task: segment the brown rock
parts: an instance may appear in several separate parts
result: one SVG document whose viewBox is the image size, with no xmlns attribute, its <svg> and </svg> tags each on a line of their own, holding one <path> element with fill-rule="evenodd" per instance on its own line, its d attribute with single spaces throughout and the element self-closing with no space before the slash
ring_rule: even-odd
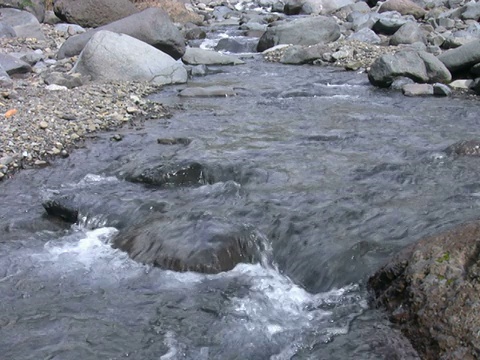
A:
<svg viewBox="0 0 480 360">
<path fill-rule="evenodd" d="M 417 19 L 422 18 L 426 15 L 426 11 L 421 7 L 416 4 L 412 1 L 408 0 L 388 0 L 384 3 L 383 3 L 379 9 L 379 12 L 396 11 L 403 15 L 413 15 Z"/>
</svg>

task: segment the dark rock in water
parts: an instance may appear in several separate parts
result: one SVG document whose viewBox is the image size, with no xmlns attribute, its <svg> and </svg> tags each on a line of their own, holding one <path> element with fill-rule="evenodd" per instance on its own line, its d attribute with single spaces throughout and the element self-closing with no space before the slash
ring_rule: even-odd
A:
<svg viewBox="0 0 480 360">
<path fill-rule="evenodd" d="M 390 320 L 398 325 L 424 359 L 477 359 L 480 352 L 480 340 L 478 334 L 480 327 L 480 303 L 478 294 L 480 293 L 480 221 L 459 226 L 451 230 L 421 239 L 419 242 L 408 247 L 370 278 L 368 284 L 373 291 L 375 305 L 386 309 L 390 316 Z"/>
<path fill-rule="evenodd" d="M 69 197 L 60 197 L 62 198 L 47 200 L 42 204 L 44 208 L 49 215 L 54 217 L 59 218 L 68 223 L 74 224 L 78 221 L 79 209 L 74 206 L 71 202 L 72 199 Z"/>
<path fill-rule="evenodd" d="M 205 273 L 217 273 L 233 269 L 236 265 L 243 262 L 252 263 L 259 259 L 262 244 L 256 231 L 248 226 L 231 224 L 225 219 L 202 213 L 191 213 L 180 219 L 176 217 L 175 221 L 167 217 L 158 217 L 148 218 L 143 222 L 119 232 L 113 240 L 113 247 L 127 252 L 132 259 L 142 263 L 176 271 L 193 271 Z"/>
<path fill-rule="evenodd" d="M 194 162 L 189 164 L 182 165 L 176 164 L 171 164 L 161 165 L 143 170 L 139 173 L 135 173 L 127 177 L 127 181 L 135 182 L 164 187 L 165 185 L 167 187 L 201 185 L 208 183 L 205 172 L 205 169 L 203 165 Z"/>
<path fill-rule="evenodd" d="M 445 149 L 445 152 L 450 155 L 457 155 L 476 156 L 480 156 L 480 140 L 464 140 L 466 141 L 461 141 L 454 144 L 450 146 Z"/>
<path fill-rule="evenodd" d="M 256 43 L 250 42 L 240 41 L 236 39 L 230 38 L 224 38 L 220 39 L 214 49 L 217 51 L 224 51 L 232 53 L 251 53 L 256 51 Z"/>
<path fill-rule="evenodd" d="M 192 140 L 188 138 L 158 138 L 157 141 L 158 144 L 165 145 L 182 145 L 186 146 L 190 144 Z"/>
</svg>

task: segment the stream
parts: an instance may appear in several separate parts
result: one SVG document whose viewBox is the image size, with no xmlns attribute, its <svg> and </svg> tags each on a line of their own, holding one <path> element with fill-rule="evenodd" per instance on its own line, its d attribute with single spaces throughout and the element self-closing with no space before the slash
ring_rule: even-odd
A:
<svg viewBox="0 0 480 360">
<path fill-rule="evenodd" d="M 176 94 L 187 85 L 170 86 L 149 97 L 174 109 L 171 119 L 155 119 L 119 130 L 123 141 L 111 141 L 112 133 L 102 133 L 65 159 L 58 159 L 48 168 L 25 170 L 0 185 L 0 359 L 233 359 L 417 359 L 410 345 L 379 310 L 369 308 L 366 281 L 371 274 L 402 248 L 424 236 L 477 217 L 480 203 L 479 158 L 447 156 L 442 150 L 456 141 L 480 137 L 478 101 L 459 98 L 407 98 L 397 92 L 375 89 L 364 74 L 317 66 L 294 66 L 266 63 L 257 56 L 249 56 L 243 66 L 210 68 L 212 74 L 191 79 L 188 87 L 217 85 L 233 87 L 238 95 L 218 98 L 181 98 Z M 123 217 L 144 216 L 132 210 L 143 207 L 168 215 L 170 221 L 163 231 L 174 240 L 192 232 L 188 219 L 206 216 L 252 227 L 264 243 L 261 260 L 252 264 L 238 264 L 234 269 L 214 275 L 164 270 L 135 262 L 127 254 L 109 245 Z M 126 182 L 121 175 L 134 168 L 171 161 L 204 163 L 215 169 L 216 181 L 196 186 L 158 188 Z M 78 224 L 70 226 L 47 217 L 41 203 L 49 193 L 73 192 L 101 209 Z M 189 144 L 159 144 L 156 139 L 189 138 Z"/>
</svg>

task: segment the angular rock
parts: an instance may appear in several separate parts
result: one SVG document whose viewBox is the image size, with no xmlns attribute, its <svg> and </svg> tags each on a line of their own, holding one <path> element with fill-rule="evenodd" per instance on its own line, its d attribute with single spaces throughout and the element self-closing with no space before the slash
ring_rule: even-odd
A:
<svg viewBox="0 0 480 360">
<path fill-rule="evenodd" d="M 260 237 L 255 230 L 247 226 L 229 223 L 226 219 L 206 214 L 199 214 L 191 213 L 173 221 L 167 217 L 158 215 L 148 218 L 143 222 L 120 231 L 113 239 L 113 247 L 118 248 L 128 253 L 133 260 L 165 269 L 176 271 L 194 271 L 204 273 L 217 273 L 233 269 L 236 265 L 243 262 L 250 263 L 258 261 L 261 245 Z"/>
<path fill-rule="evenodd" d="M 372 30 L 368 28 L 363 28 L 358 31 L 350 35 L 347 39 L 350 40 L 355 40 L 371 44 L 377 44 L 381 43 L 381 38 Z"/>
<path fill-rule="evenodd" d="M 179 93 L 179 97 L 223 97 L 236 96 L 236 92 L 232 87 L 224 86 L 211 86 L 207 87 L 190 87 L 183 90 Z"/>
<path fill-rule="evenodd" d="M 256 52 L 256 43 L 250 42 L 244 41 L 246 40 L 241 41 L 233 38 L 224 38 L 219 40 L 219 41 L 215 47 L 215 51 L 223 51 L 233 53 L 249 53 Z"/>
<path fill-rule="evenodd" d="M 0 7 L 7 7 L 27 11 L 35 16 L 39 22 L 43 22 L 45 17 L 45 0 L 1 0 Z"/>
<path fill-rule="evenodd" d="M 397 12 L 387 12 L 380 15 L 377 20 L 372 27 L 372 28 L 377 34 L 392 35 L 408 22 L 416 20 L 412 17 L 410 18 L 402 16 Z"/>
<path fill-rule="evenodd" d="M 5 71 L 9 75 L 22 74 L 27 73 L 32 71 L 31 66 L 27 63 L 11 55 L 5 54 L 0 53 L 0 65 Z"/>
<path fill-rule="evenodd" d="M 127 0 L 84 0 L 80 1 L 76 0 L 54 0 L 54 5 L 53 9 L 56 16 L 63 21 L 68 23 L 77 24 L 83 27 L 97 27 L 108 24 L 115 21 L 131 15 L 137 13 L 138 11 L 134 4 Z"/>
<path fill-rule="evenodd" d="M 64 86 L 69 89 L 81 86 L 85 84 L 90 80 L 90 76 L 84 76 L 80 74 L 71 74 L 56 72 L 52 72 L 44 75 L 44 82 L 48 85 L 56 84 L 54 85 Z"/>
<path fill-rule="evenodd" d="M 128 35 L 146 43 L 170 55 L 175 59 L 179 59 L 185 53 L 185 41 L 180 32 L 170 19 L 167 13 L 160 9 L 154 8 L 150 8 L 138 13 L 127 17 L 106 25 L 69 38 L 63 43 L 57 54 L 57 58 L 61 59 L 74 56 L 79 54 L 93 35 L 99 31 L 105 30 Z"/>
<path fill-rule="evenodd" d="M 413 97 L 416 96 L 427 96 L 432 95 L 434 94 L 434 90 L 432 85 L 428 84 L 407 84 L 403 86 L 402 91 L 405 96 Z"/>
<path fill-rule="evenodd" d="M 141 183 L 161 187 L 173 187 L 196 186 L 203 185 L 209 183 L 211 179 L 208 178 L 205 166 L 196 162 L 184 164 L 167 164 L 145 169 L 139 171 L 135 170 L 133 173 L 127 175 L 126 180 L 135 183 Z"/>
<path fill-rule="evenodd" d="M 452 73 L 457 72 L 464 70 L 468 70 L 474 65 L 480 63 L 480 39 L 472 41 L 457 48 L 449 50 L 438 56 L 438 58 Z"/>
<path fill-rule="evenodd" d="M 467 4 L 466 4 L 464 8 L 464 10 L 461 16 L 462 20 L 471 20 L 478 21 L 480 18 L 480 3 L 477 3 L 471 2 Z"/>
<path fill-rule="evenodd" d="M 340 36 L 340 28 L 334 19 L 322 16 L 317 16 L 305 18 L 297 19 L 290 22 L 284 23 L 283 22 L 268 28 L 266 32 L 261 37 L 257 46 L 257 51 L 261 52 L 267 49 L 280 44 L 307 45 L 312 45 L 320 43 L 328 43 L 337 40 Z"/>
<path fill-rule="evenodd" d="M 417 82 L 425 83 L 430 82 L 447 82 L 451 80 L 451 74 L 436 57 L 428 53 L 421 51 L 401 51 L 391 55 L 384 55 L 378 58 L 372 65 L 368 75 L 370 82 L 374 85 L 381 87 L 389 87 L 396 77 L 407 77 Z"/>
<path fill-rule="evenodd" d="M 390 11 L 396 11 L 403 15 L 411 15 L 418 19 L 422 18 L 426 15 L 426 11 L 421 7 L 416 4 L 412 1 L 408 0 L 388 0 L 382 4 L 379 9 L 379 13 Z"/>
<path fill-rule="evenodd" d="M 474 82 L 472 79 L 457 79 L 449 84 L 449 86 L 455 89 L 460 89 L 467 90 L 471 88 L 473 86 Z"/>
<path fill-rule="evenodd" d="M 11 8 L 0 8 L 0 23 L 4 25 L 9 26 L 14 30 L 17 37 L 28 38 L 35 38 L 39 40 L 45 40 L 45 37 L 41 29 L 40 24 L 37 18 L 29 12 Z"/>
<path fill-rule="evenodd" d="M 176 61 L 168 55 L 141 41 L 127 35 L 115 33 L 107 31 L 98 31 L 87 44 L 80 55 L 72 71 L 85 76 L 89 76 L 93 81 L 147 81 L 153 84 L 158 85 L 177 83 L 183 83 L 187 81 L 187 73 L 182 64 Z M 142 54 L 141 58 L 137 54 Z"/>
<path fill-rule="evenodd" d="M 434 83 L 433 86 L 434 95 L 447 97 L 451 95 L 452 93 L 452 92 L 451 88 L 447 85 L 440 83 Z"/>
<path fill-rule="evenodd" d="M 243 61 L 234 56 L 222 54 L 215 51 L 201 49 L 199 48 L 187 48 L 184 55 L 182 59 L 185 63 L 193 65 L 237 65 L 244 64 Z"/>
<path fill-rule="evenodd" d="M 394 34 L 390 39 L 390 45 L 394 45 L 394 46 L 402 44 L 412 44 L 417 42 L 426 43 L 426 37 L 423 31 L 416 22 L 408 22 L 400 27 Z"/>
<path fill-rule="evenodd" d="M 374 293 L 374 304 L 387 310 L 391 321 L 395 323 L 410 340 L 423 359 L 476 359 L 479 347 L 478 332 L 480 325 L 480 303 L 477 298 L 480 291 L 480 264 L 478 256 L 480 248 L 480 222 L 469 223 L 435 235 L 426 237 L 405 249 L 369 279 L 368 284 Z"/>
</svg>

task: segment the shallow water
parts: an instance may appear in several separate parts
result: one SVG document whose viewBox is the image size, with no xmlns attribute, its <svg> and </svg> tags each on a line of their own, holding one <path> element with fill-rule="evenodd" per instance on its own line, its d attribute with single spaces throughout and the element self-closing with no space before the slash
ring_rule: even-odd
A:
<svg viewBox="0 0 480 360">
<path fill-rule="evenodd" d="M 380 312 L 368 308 L 365 279 L 395 253 L 420 237 L 476 217 L 480 205 L 479 159 L 447 157 L 442 150 L 456 141 L 479 137 L 477 100 L 433 98 L 411 98 L 370 87 L 365 74 L 348 73 L 322 67 L 267 64 L 252 57 L 244 66 L 218 68 L 222 72 L 191 80 L 189 86 L 220 85 L 233 86 L 239 94 L 235 97 L 182 99 L 175 95 L 185 86 L 168 87 L 152 98 L 175 108 L 173 118 L 148 121 L 135 129 L 122 129 L 123 141 L 111 142 L 111 134 L 103 134 L 70 156 L 45 169 L 23 171 L 0 185 L 3 202 L 0 211 L 0 350 L 4 359 L 365 359 L 416 358 L 412 349 Z M 167 231 L 170 236 L 183 236 L 174 227 L 189 216 L 206 215 L 254 228 L 266 243 L 260 263 L 238 265 L 233 270 L 215 275 L 167 271 L 135 263 L 123 252 L 110 248 L 109 241 L 125 219 L 144 216 L 144 210 L 160 211 L 171 218 Z M 153 164 L 194 162 L 208 165 L 217 181 L 197 186 L 158 189 L 124 181 L 122 176 L 132 170 Z M 46 196 L 55 193 L 74 193 L 96 210 L 72 227 L 46 219 L 41 203 Z M 159 145 L 157 138 L 191 138 L 190 145 Z"/>
</svg>

